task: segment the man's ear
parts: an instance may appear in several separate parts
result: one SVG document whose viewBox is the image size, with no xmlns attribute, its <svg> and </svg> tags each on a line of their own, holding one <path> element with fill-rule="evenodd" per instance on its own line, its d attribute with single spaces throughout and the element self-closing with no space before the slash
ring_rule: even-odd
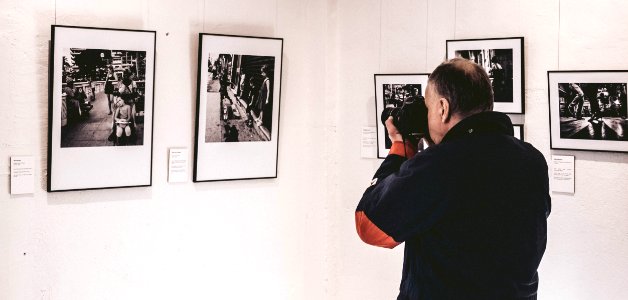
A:
<svg viewBox="0 0 628 300">
<path fill-rule="evenodd" d="M 441 118 L 441 122 L 446 123 L 449 121 L 450 117 L 450 110 L 449 101 L 445 98 L 440 98 L 439 101 L 440 106 L 439 109 L 441 111 L 439 111 Z"/>
</svg>

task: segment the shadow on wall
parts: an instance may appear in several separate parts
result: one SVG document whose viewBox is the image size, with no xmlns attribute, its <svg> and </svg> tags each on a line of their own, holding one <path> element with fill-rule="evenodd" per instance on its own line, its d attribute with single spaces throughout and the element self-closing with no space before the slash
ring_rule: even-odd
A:
<svg viewBox="0 0 628 300">
<path fill-rule="evenodd" d="M 72 191 L 65 191 L 49 193 L 47 199 L 48 205 L 86 204 L 99 202 L 140 201 L 151 201 L 153 197 L 153 190 L 151 186 L 146 187 L 137 187 L 119 188 L 101 189 Z M 73 195 L 72 197 L 68 197 L 68 195 Z"/>
<path fill-rule="evenodd" d="M 565 155 L 576 156 L 576 160 L 583 160 L 596 162 L 617 163 L 628 163 L 628 156 L 624 153 L 605 152 L 593 151 L 566 150 L 551 149 L 550 155 Z"/>
</svg>

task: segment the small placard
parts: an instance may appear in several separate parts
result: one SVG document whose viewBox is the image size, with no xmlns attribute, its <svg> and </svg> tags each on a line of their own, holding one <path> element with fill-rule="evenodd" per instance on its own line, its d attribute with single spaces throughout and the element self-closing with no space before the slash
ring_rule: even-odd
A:
<svg viewBox="0 0 628 300">
<path fill-rule="evenodd" d="M 573 194 L 575 191 L 575 156 L 564 156 L 552 155 L 552 190 L 555 192 L 569 193 Z"/>
<path fill-rule="evenodd" d="M 361 158 L 377 158 L 377 142 L 376 127 L 362 127 L 361 142 Z"/>
<path fill-rule="evenodd" d="M 169 150 L 169 173 L 168 180 L 170 183 L 174 183 L 187 182 L 188 178 L 189 152 L 187 148 L 173 148 Z"/>
<path fill-rule="evenodd" d="M 33 156 L 11 156 L 11 165 L 10 169 L 11 177 L 11 194 L 17 195 L 18 194 L 30 194 L 34 193 L 34 160 Z"/>
</svg>

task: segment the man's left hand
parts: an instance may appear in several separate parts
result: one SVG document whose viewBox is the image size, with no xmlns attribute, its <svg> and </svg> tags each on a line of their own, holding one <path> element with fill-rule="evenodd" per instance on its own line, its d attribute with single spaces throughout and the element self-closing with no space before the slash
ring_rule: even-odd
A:
<svg viewBox="0 0 628 300">
<path fill-rule="evenodd" d="M 392 116 L 389 116 L 385 123 L 389 138 L 390 138 L 391 142 L 403 142 L 403 137 L 393 123 L 393 119 Z"/>
</svg>

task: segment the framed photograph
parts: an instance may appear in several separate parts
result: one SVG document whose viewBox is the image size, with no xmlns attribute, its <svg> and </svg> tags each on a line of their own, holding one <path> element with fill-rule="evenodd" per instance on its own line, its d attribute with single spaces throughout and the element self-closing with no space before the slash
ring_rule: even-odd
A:
<svg viewBox="0 0 628 300">
<path fill-rule="evenodd" d="M 514 137 L 522 141 L 524 141 L 524 128 L 523 124 L 513 124 L 514 133 Z"/>
<path fill-rule="evenodd" d="M 200 33 L 199 37 L 196 127 L 195 132 L 195 157 L 193 177 L 194 182 L 207 181 L 277 178 L 279 117 L 283 43 L 283 39 L 277 38 L 226 35 Z"/>
<path fill-rule="evenodd" d="M 398 108 L 408 101 L 412 101 L 414 97 L 424 96 L 427 85 L 429 74 L 376 74 L 374 75 L 377 129 L 377 152 L 378 158 L 384 158 L 387 156 L 392 144 L 389 138 L 385 127 L 382 123 L 381 118 L 382 112 L 387 108 Z"/>
<path fill-rule="evenodd" d="M 627 118 L 628 112 L 627 97 L 628 71 L 548 71 L 548 84 L 550 115 L 551 149 L 589 150 L 596 151 L 628 152 L 628 123 Z"/>
<path fill-rule="evenodd" d="M 53 25 L 51 29 L 49 92 L 48 173 L 47 188 L 49 192 L 74 190 L 142 186 L 150 186 L 152 182 L 152 138 L 156 32 L 152 31 L 64 26 Z"/>
<path fill-rule="evenodd" d="M 473 61 L 484 68 L 489 75 L 494 93 L 494 110 L 505 113 L 520 114 L 524 113 L 524 37 L 514 37 L 512 38 L 472 39 L 456 40 L 446 40 L 446 58 L 450 59 L 458 57 L 467 59 Z"/>
</svg>

